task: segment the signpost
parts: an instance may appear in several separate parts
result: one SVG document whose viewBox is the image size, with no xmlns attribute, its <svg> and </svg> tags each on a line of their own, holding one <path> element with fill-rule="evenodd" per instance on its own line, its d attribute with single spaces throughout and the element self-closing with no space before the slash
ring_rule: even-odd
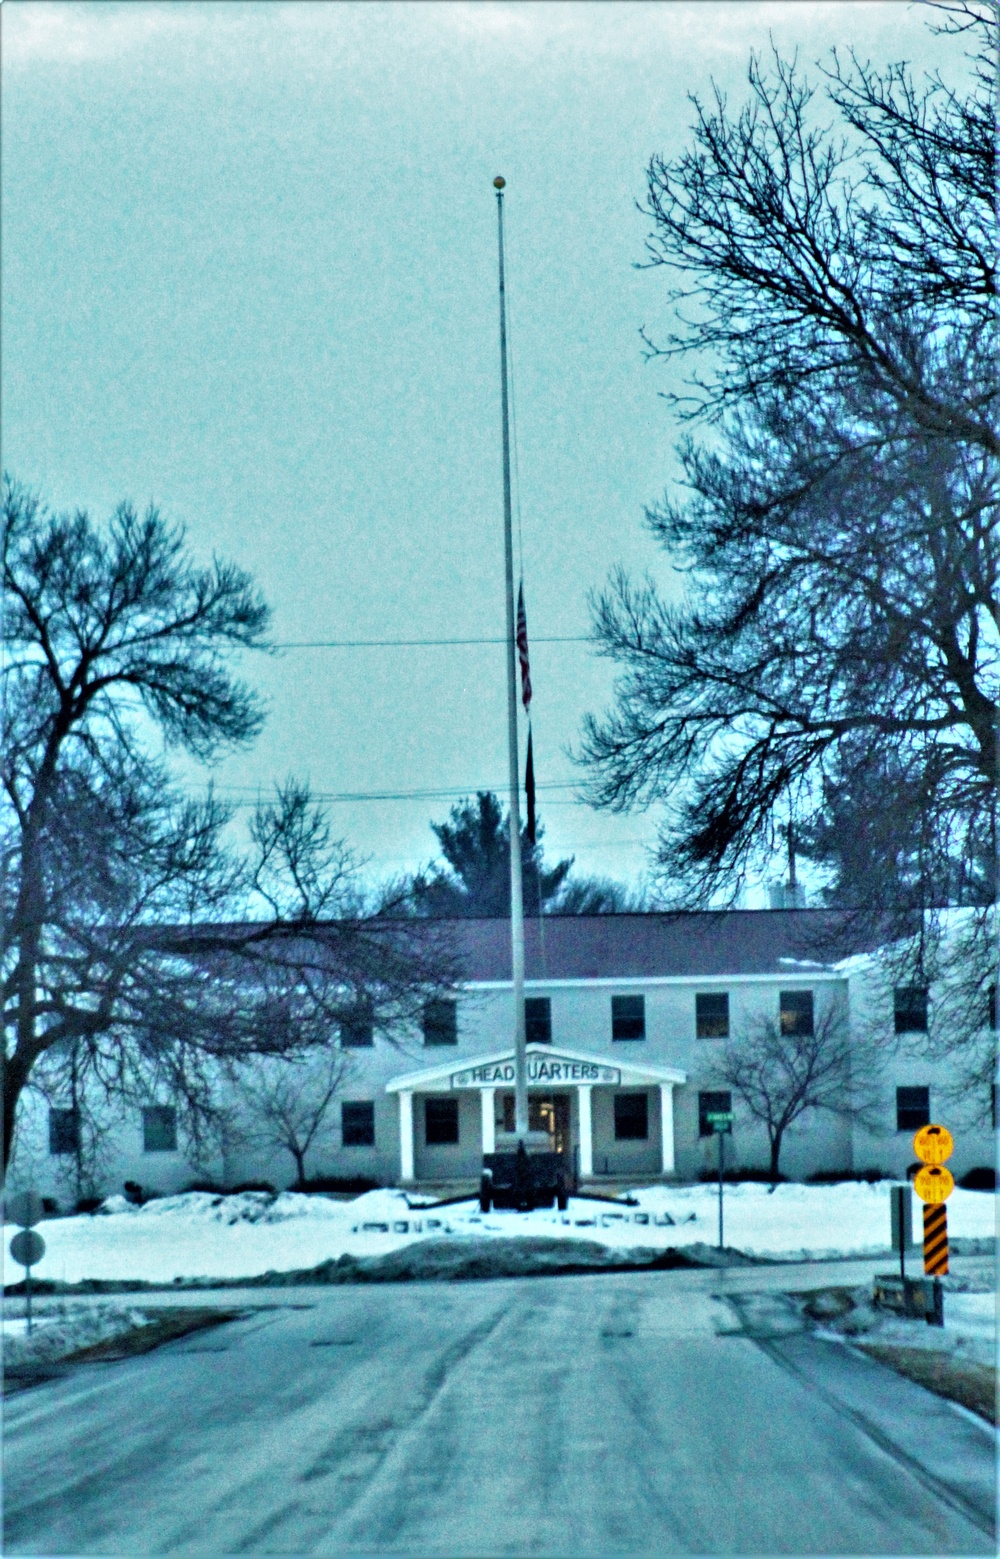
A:
<svg viewBox="0 0 1000 1559">
<path fill-rule="evenodd" d="M 925 1275 L 933 1277 L 935 1296 L 934 1315 L 935 1323 L 943 1325 L 943 1298 L 939 1279 L 949 1271 L 946 1202 L 954 1189 L 954 1178 L 944 1164 L 951 1155 L 954 1145 L 950 1131 L 937 1124 L 928 1124 L 917 1132 L 914 1138 L 914 1149 L 924 1166 L 914 1178 L 914 1188 L 923 1203 L 923 1254 Z"/>
<path fill-rule="evenodd" d="M 900 1279 L 905 1283 L 905 1248 L 913 1242 L 912 1195 L 910 1187 L 906 1186 L 892 1186 L 891 1191 L 891 1238 L 893 1247 L 898 1250 L 900 1263 Z"/>
<path fill-rule="evenodd" d="M 719 1145 L 718 1180 L 718 1247 L 720 1251 L 724 1249 L 724 1222 L 723 1199 L 724 1171 L 724 1136 L 732 1131 L 733 1112 L 710 1112 L 705 1117 L 707 1122 L 717 1136 Z"/>
<path fill-rule="evenodd" d="M 13 1236 L 9 1248 L 12 1259 L 26 1269 L 25 1283 L 27 1331 L 30 1337 L 32 1329 L 31 1302 L 31 1268 L 41 1260 L 46 1248 L 44 1239 L 31 1227 L 41 1219 L 44 1209 L 42 1198 L 33 1190 L 12 1195 L 5 1203 L 6 1220 L 20 1225 L 19 1232 Z"/>
</svg>

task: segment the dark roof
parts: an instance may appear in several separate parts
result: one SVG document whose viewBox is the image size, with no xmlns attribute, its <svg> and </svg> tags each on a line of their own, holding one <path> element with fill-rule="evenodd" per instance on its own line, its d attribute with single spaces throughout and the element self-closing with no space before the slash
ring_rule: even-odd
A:
<svg viewBox="0 0 1000 1559">
<path fill-rule="evenodd" d="M 781 959 L 810 960 L 823 964 L 877 945 L 869 938 L 861 938 L 848 913 L 825 910 L 734 911 L 721 911 L 550 916 L 525 922 L 526 977 L 530 980 L 599 978 L 627 980 L 664 976 L 720 977 L 753 974 L 809 973 L 807 967 L 798 971 Z M 470 919 L 447 922 L 467 979 L 474 981 L 505 981 L 511 978 L 511 925 L 504 919 Z"/>
</svg>

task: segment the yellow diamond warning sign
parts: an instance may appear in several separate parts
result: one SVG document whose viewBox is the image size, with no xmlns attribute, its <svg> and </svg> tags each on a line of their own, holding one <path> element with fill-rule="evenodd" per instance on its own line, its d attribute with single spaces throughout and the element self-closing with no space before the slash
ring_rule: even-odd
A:
<svg viewBox="0 0 1000 1559">
<path fill-rule="evenodd" d="M 947 1128 L 937 1124 L 928 1124 L 918 1131 L 913 1140 L 915 1154 L 926 1164 L 937 1165 L 945 1163 L 952 1154 L 954 1146 L 953 1139 Z"/>
<path fill-rule="evenodd" d="M 915 1176 L 913 1184 L 917 1195 L 926 1204 L 935 1204 L 944 1202 L 951 1194 L 955 1187 L 955 1183 L 950 1171 L 945 1167 L 937 1165 L 925 1165 Z"/>
</svg>

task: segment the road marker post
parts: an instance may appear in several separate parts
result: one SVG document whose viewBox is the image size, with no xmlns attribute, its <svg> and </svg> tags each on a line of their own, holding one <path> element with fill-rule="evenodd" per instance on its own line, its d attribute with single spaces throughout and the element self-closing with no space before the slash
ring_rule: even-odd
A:
<svg viewBox="0 0 1000 1559">
<path fill-rule="evenodd" d="M 26 1269 L 25 1284 L 27 1329 L 28 1336 L 32 1334 L 31 1289 L 31 1268 L 40 1261 L 45 1252 L 45 1241 L 32 1226 L 40 1220 L 44 1211 L 44 1203 L 36 1191 L 28 1191 L 15 1194 L 5 1200 L 5 1218 L 20 1226 L 18 1233 L 13 1236 L 9 1248 L 12 1258 Z"/>
<path fill-rule="evenodd" d="M 724 1223 L 723 1200 L 724 1170 L 724 1136 L 732 1132 L 733 1112 L 711 1112 L 706 1115 L 706 1120 L 718 1138 L 719 1147 L 718 1170 L 718 1248 L 721 1252 L 724 1247 Z"/>
<path fill-rule="evenodd" d="M 891 1244 L 899 1252 L 900 1278 L 905 1286 L 905 1249 L 913 1243 L 912 1193 L 910 1185 L 891 1187 Z"/>
<path fill-rule="evenodd" d="M 914 1189 L 923 1203 L 923 1257 L 925 1274 L 934 1280 L 933 1311 L 926 1316 L 929 1323 L 943 1326 L 943 1295 L 940 1278 L 949 1272 L 946 1200 L 955 1188 L 954 1177 L 944 1165 L 953 1152 L 954 1144 L 950 1131 L 938 1124 L 928 1124 L 917 1132 L 913 1140 L 914 1149 L 923 1165 L 914 1178 Z"/>
</svg>

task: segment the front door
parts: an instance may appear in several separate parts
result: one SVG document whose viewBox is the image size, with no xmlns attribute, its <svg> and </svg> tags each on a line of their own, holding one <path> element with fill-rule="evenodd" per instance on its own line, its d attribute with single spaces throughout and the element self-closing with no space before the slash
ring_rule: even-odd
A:
<svg viewBox="0 0 1000 1559">
<path fill-rule="evenodd" d="M 553 1150 L 562 1153 L 570 1152 L 570 1098 L 568 1094 L 545 1095 L 529 1093 L 529 1130 L 548 1133 Z M 503 1099 L 504 1132 L 512 1134 L 515 1130 L 515 1098 L 513 1094 L 504 1094 Z"/>
</svg>

